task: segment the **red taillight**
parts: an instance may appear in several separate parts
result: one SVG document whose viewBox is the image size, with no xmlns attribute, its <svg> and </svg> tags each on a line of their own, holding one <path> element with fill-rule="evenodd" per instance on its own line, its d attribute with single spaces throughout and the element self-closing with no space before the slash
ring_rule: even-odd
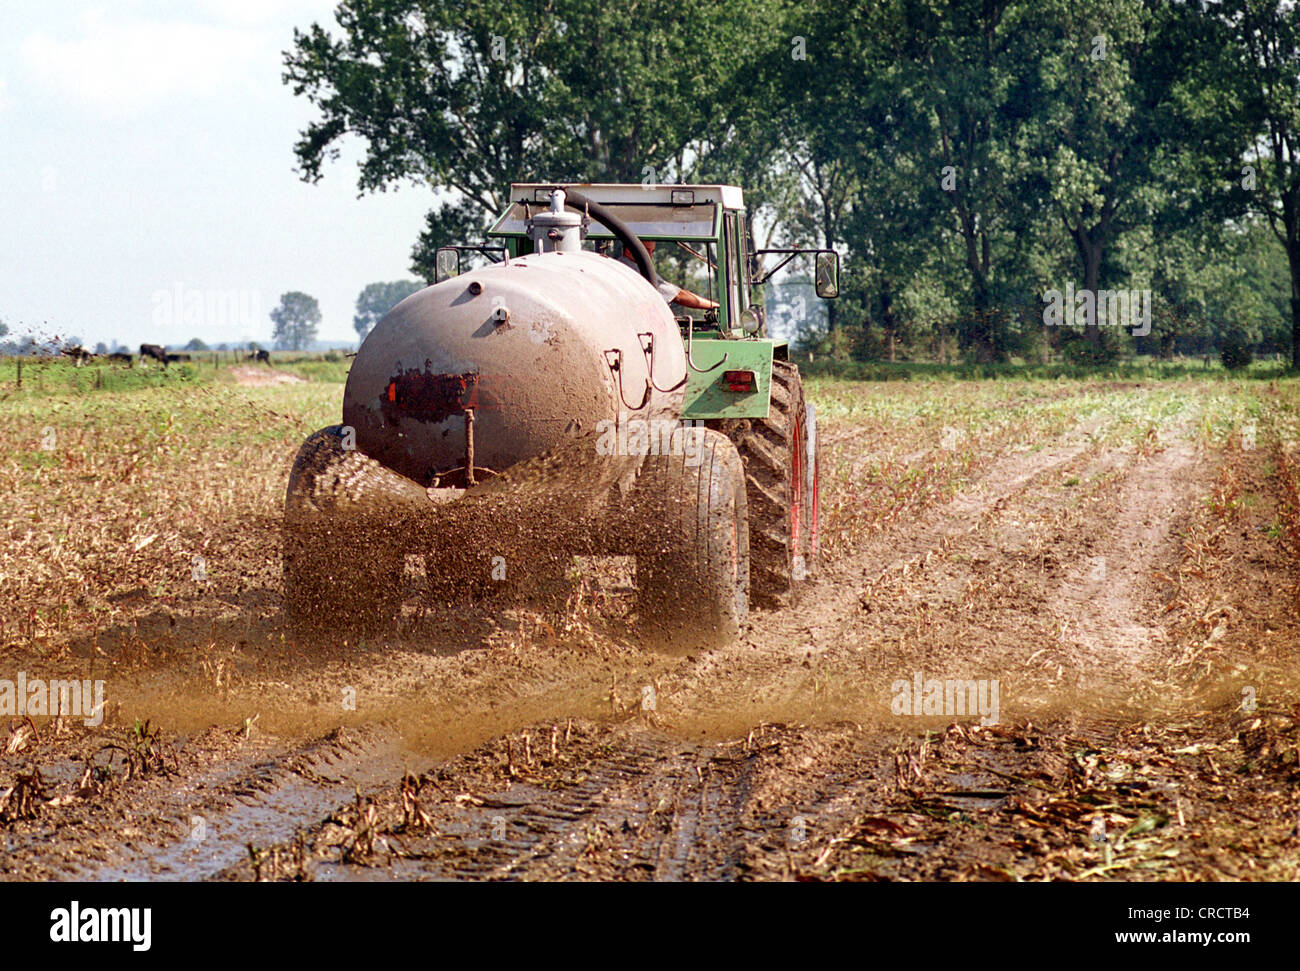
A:
<svg viewBox="0 0 1300 971">
<path fill-rule="evenodd" d="M 744 370 L 732 370 L 723 372 L 723 383 L 729 392 L 750 393 L 756 390 L 757 376 L 754 371 Z"/>
</svg>

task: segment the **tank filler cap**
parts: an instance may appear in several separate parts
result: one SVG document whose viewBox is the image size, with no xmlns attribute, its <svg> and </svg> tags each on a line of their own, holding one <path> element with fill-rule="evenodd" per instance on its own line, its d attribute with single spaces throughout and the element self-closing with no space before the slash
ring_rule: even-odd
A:
<svg viewBox="0 0 1300 971">
<path fill-rule="evenodd" d="M 582 215 L 565 209 L 566 193 L 561 188 L 551 192 L 549 209 L 538 213 L 529 220 L 527 230 L 537 252 L 580 252 L 586 229 L 586 220 Z"/>
</svg>

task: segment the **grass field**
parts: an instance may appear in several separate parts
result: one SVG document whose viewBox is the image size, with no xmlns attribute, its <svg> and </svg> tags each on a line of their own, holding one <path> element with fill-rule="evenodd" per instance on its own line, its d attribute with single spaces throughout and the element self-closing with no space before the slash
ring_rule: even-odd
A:
<svg viewBox="0 0 1300 971">
<path fill-rule="evenodd" d="M 85 393 L 105 391 L 127 391 L 155 387 L 181 387 L 197 384 L 239 383 L 235 373 L 245 368 L 266 367 L 247 360 L 246 352 L 194 352 L 190 361 L 174 363 L 165 368 L 152 361 L 137 362 L 132 367 L 100 360 L 78 367 L 64 358 L 19 358 L 0 356 L 0 395 L 38 395 L 57 393 Z M 273 369 L 309 380 L 341 383 L 345 381 L 351 359 L 338 352 L 320 353 L 272 352 Z"/>
</svg>

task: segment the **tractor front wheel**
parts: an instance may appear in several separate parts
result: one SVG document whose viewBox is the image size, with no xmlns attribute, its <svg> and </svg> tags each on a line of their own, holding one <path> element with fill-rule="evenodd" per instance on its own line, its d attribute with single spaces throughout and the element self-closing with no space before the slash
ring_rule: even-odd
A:
<svg viewBox="0 0 1300 971">
<path fill-rule="evenodd" d="M 716 427 L 734 442 L 744 465 L 751 530 L 752 568 L 751 601 L 764 607 L 779 608 L 793 602 L 799 583 L 813 572 L 818 551 L 819 516 L 815 416 L 807 406 L 798 367 L 787 361 L 772 361 L 770 405 L 767 418 L 717 420 Z"/>
</svg>

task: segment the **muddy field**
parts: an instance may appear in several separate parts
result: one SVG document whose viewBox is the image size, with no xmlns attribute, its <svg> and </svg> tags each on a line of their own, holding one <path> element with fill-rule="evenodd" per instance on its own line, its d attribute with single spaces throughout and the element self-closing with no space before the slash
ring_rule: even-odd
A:
<svg viewBox="0 0 1300 971">
<path fill-rule="evenodd" d="M 420 565 L 411 563 L 402 625 L 377 640 L 299 642 L 284 629 L 281 608 L 279 512 L 290 462 L 304 435 L 337 419 L 341 384 L 262 381 L 81 395 L 10 394 L 0 399 L 0 684 L 71 678 L 103 682 L 102 725 L 41 712 L 0 718 L 0 864 L 7 879 L 356 880 L 423 879 L 804 880 L 1300 880 L 1300 387 L 1294 382 L 810 382 L 822 434 L 824 561 L 792 608 L 755 612 L 738 644 L 678 657 L 645 651 L 623 563 L 584 564 L 550 608 L 499 598 L 445 613 L 420 608 Z"/>
</svg>

